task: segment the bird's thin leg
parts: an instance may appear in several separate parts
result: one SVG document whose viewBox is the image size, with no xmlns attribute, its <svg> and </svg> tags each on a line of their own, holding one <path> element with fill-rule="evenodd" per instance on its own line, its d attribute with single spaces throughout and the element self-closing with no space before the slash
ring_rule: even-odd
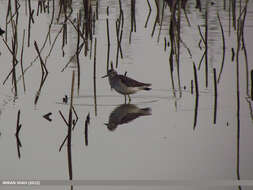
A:
<svg viewBox="0 0 253 190">
<path fill-rule="evenodd" d="M 131 101 L 130 95 L 128 95 L 128 96 L 129 100 L 129 104 Z"/>
<path fill-rule="evenodd" d="M 124 95 L 125 103 L 126 105 L 126 95 Z"/>
</svg>

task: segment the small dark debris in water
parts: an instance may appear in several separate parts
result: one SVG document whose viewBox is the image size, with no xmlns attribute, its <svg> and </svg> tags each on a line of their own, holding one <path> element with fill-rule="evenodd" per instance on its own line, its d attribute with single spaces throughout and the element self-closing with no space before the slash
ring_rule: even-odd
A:
<svg viewBox="0 0 253 190">
<path fill-rule="evenodd" d="M 66 94 L 63 99 L 63 102 L 66 103 L 68 102 L 68 96 Z"/>
<path fill-rule="evenodd" d="M 231 60 L 234 61 L 235 54 L 234 49 L 235 48 L 231 48 L 232 54 Z"/>
<path fill-rule="evenodd" d="M 228 121 L 226 124 L 227 127 L 230 125 Z"/>
<path fill-rule="evenodd" d="M 125 77 L 127 74 L 127 70 L 124 74 Z"/>
<path fill-rule="evenodd" d="M 45 119 L 51 122 L 53 120 L 49 117 L 53 114 L 50 112 L 42 116 L 45 118 Z"/>
<path fill-rule="evenodd" d="M 215 3 L 213 2 L 211 2 L 212 7 Z"/>
<path fill-rule="evenodd" d="M 4 35 L 5 31 L 0 28 L 0 35 L 1 37 L 3 33 Z"/>
<path fill-rule="evenodd" d="M 186 90 L 186 86 L 184 86 L 183 89 Z"/>
</svg>

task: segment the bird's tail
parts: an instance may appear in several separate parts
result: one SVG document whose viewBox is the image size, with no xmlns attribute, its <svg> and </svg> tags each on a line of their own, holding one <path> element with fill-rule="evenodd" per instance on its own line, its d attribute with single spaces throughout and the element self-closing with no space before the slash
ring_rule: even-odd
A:
<svg viewBox="0 0 253 190">
<path fill-rule="evenodd" d="M 147 107 L 149 108 L 143 108 L 141 109 L 142 113 L 141 111 L 142 115 L 152 115 L 151 110 L 152 112 L 151 108 Z"/>
</svg>

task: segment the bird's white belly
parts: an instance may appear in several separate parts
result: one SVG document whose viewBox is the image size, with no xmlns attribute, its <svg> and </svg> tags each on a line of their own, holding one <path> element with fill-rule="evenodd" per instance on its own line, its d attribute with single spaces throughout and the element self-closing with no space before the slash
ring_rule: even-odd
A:
<svg viewBox="0 0 253 190">
<path fill-rule="evenodd" d="M 126 95 L 127 94 L 132 94 L 137 92 L 138 91 L 138 87 L 127 87 L 123 85 L 116 85 L 113 87 L 118 93 Z"/>
</svg>

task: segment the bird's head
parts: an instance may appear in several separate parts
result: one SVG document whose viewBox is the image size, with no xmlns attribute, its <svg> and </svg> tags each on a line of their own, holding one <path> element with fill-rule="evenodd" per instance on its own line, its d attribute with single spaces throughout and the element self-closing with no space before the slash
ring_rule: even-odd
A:
<svg viewBox="0 0 253 190">
<path fill-rule="evenodd" d="M 101 77 L 103 78 L 107 77 L 111 78 L 117 75 L 117 73 L 113 68 L 109 70 L 108 70 L 107 74 Z"/>
</svg>

